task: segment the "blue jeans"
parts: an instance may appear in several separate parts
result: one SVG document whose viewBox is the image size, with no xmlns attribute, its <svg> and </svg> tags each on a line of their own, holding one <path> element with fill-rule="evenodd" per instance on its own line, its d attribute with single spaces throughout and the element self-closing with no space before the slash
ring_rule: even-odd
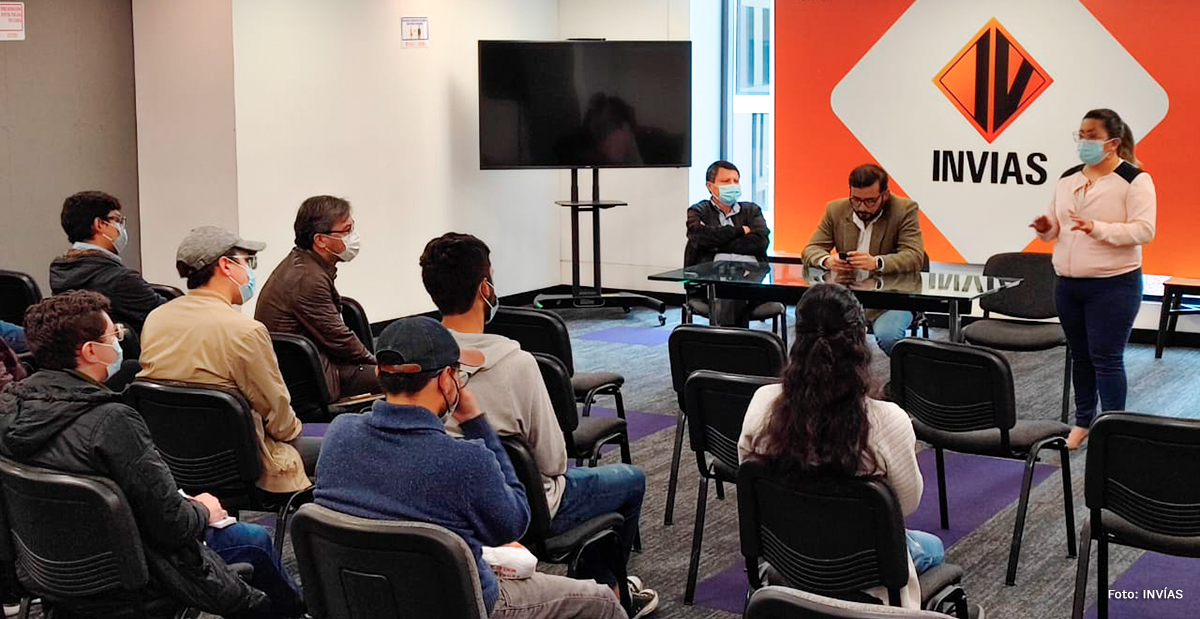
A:
<svg viewBox="0 0 1200 619">
<path fill-rule="evenodd" d="M 908 331 L 914 318 L 913 312 L 901 310 L 887 310 L 877 317 L 872 324 L 872 330 L 875 336 L 877 343 L 886 355 L 890 356 L 893 348 L 898 341 L 907 337 Z"/>
<path fill-rule="evenodd" d="M 596 467 L 581 467 L 569 468 L 565 473 L 566 484 L 559 507 L 551 523 L 551 532 L 557 535 L 565 532 L 599 515 L 616 512 L 624 516 L 624 523 L 620 532 L 622 557 L 627 562 L 638 529 L 645 489 L 645 474 L 640 468 L 625 464 L 612 464 Z M 576 576 L 580 578 L 593 578 L 604 584 L 615 585 L 615 578 L 605 567 L 589 562 L 587 566 L 581 566 Z"/>
<path fill-rule="evenodd" d="M 906 530 L 906 541 L 908 550 L 918 574 L 923 573 L 929 569 L 943 563 L 944 559 L 944 544 L 937 536 L 926 532 L 915 530 Z"/>
<path fill-rule="evenodd" d="M 0 320 L 0 339 L 3 339 L 14 352 L 20 354 L 29 351 L 24 330 L 22 327 L 15 324 Z"/>
<path fill-rule="evenodd" d="M 1071 349 L 1072 375 L 1076 407 L 1075 426 L 1089 428 L 1096 414 L 1098 392 L 1102 411 L 1123 410 L 1126 404 L 1127 384 L 1124 362 L 1124 350 L 1142 299 L 1142 274 L 1140 268 L 1125 274 L 1106 278 L 1058 278 L 1055 293 L 1056 306 L 1067 341 Z"/>
<path fill-rule="evenodd" d="M 229 564 L 246 563 L 253 565 L 254 574 L 249 584 L 265 593 L 269 599 L 275 615 L 282 617 L 292 617 L 305 613 L 305 606 L 298 587 L 282 566 L 281 559 L 275 552 L 271 534 L 262 526 L 240 522 L 223 529 L 207 528 L 206 533 L 206 543 Z"/>
</svg>

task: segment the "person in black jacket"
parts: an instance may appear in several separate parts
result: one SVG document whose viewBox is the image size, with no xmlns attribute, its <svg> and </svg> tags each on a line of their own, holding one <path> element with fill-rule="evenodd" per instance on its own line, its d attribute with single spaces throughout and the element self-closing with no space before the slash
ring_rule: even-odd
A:
<svg viewBox="0 0 1200 619">
<path fill-rule="evenodd" d="M 740 201 L 740 173 L 733 163 L 719 159 L 709 166 L 706 173 L 706 187 L 712 196 L 689 207 L 686 222 L 688 243 L 685 248 L 684 267 L 715 261 L 734 261 L 766 264 L 770 233 L 759 206 L 751 202 Z M 746 326 L 749 304 L 745 301 L 718 299 L 715 307 L 709 309 L 710 324 Z M 689 290 L 689 298 L 701 299 L 696 290 Z"/>
<path fill-rule="evenodd" d="M 180 494 L 169 469 L 154 447 L 145 420 L 102 383 L 121 363 L 119 342 L 125 331 L 108 317 L 109 301 L 92 291 L 75 291 L 47 298 L 26 311 L 26 333 L 40 371 L 0 393 L 0 454 L 21 463 L 73 473 L 108 477 L 119 486 L 132 511 L 141 536 L 150 573 L 150 593 L 175 598 L 185 605 L 227 617 L 285 617 L 301 615 L 305 609 L 294 584 L 281 566 L 268 533 L 258 525 L 238 523 L 222 528 L 210 527 L 228 516 L 217 498 L 207 493 L 188 499 Z M 89 614 L 100 614 L 120 601 L 100 596 L 80 602 Z M 250 584 L 243 582 L 225 562 L 249 562 L 256 568 Z"/>
<path fill-rule="evenodd" d="M 100 191 L 85 191 L 71 195 L 64 201 L 61 216 L 61 225 L 72 245 L 66 253 L 52 261 L 49 270 L 50 284 L 53 294 L 59 294 L 71 290 L 91 290 L 103 294 L 111 303 L 112 318 L 117 322 L 125 324 L 139 334 L 148 313 L 166 301 L 150 287 L 139 272 L 124 265 L 121 255 L 129 240 L 120 203 L 115 197 Z M 125 346 L 128 357 L 135 357 L 128 344 Z"/>
</svg>

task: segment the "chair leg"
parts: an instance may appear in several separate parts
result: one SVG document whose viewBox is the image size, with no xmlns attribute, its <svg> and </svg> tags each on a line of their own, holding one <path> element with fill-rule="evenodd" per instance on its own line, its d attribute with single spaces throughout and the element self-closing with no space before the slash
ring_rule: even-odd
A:
<svg viewBox="0 0 1200 619">
<path fill-rule="evenodd" d="M 723 483 L 720 479 L 716 479 L 715 482 L 717 498 L 719 500 L 725 500 L 725 495 L 723 487 Z"/>
<path fill-rule="evenodd" d="M 30 596 L 26 595 L 21 598 L 19 604 L 18 619 L 29 619 L 30 606 L 32 601 Z"/>
<path fill-rule="evenodd" d="M 1032 478 L 1039 451 L 1047 441 L 1043 440 L 1036 443 L 1032 446 L 1027 456 L 1011 545 L 1005 583 L 1009 586 L 1015 585 L 1015 578 L 1016 574 L 1027 511 L 1029 494 L 1031 490 Z"/>
<path fill-rule="evenodd" d="M 626 415 L 624 407 L 622 394 L 619 388 L 613 394 L 617 417 L 621 419 L 625 419 Z"/>
<path fill-rule="evenodd" d="M 698 571 L 698 566 L 700 555 L 705 517 L 708 485 L 708 477 L 702 476 L 699 487 L 691 553 L 684 599 L 684 605 L 693 605 Z"/>
<path fill-rule="evenodd" d="M 627 433 L 622 436 L 619 446 L 621 454 L 621 461 L 625 464 L 632 464 L 631 456 L 630 441 Z"/>
<path fill-rule="evenodd" d="M 1160 312 L 1160 317 L 1156 339 L 1155 359 L 1161 358 L 1164 350 L 1171 311 L 1171 300 L 1172 294 L 1169 292 L 1164 292 Z"/>
<path fill-rule="evenodd" d="M 780 333 L 785 352 L 785 354 L 790 350 L 788 346 L 788 335 L 787 312 L 787 306 L 785 305 L 784 313 L 780 314 L 781 328 Z"/>
<path fill-rule="evenodd" d="M 1061 463 L 1060 469 L 1063 481 L 1064 503 L 1065 522 L 1068 551 L 1068 557 L 1077 557 L 1075 538 L 1075 529 L 1072 487 L 1070 471 L 1069 451 L 1064 441 L 1059 447 Z"/>
<path fill-rule="evenodd" d="M 679 470 L 683 438 L 687 418 L 682 410 L 677 412 L 677 421 L 671 467 L 669 475 L 667 499 L 664 516 L 664 526 L 670 526 L 673 522 L 673 511 L 678 481 Z"/>
<path fill-rule="evenodd" d="M 1079 535 L 1079 552 L 1071 619 L 1082 619 L 1084 610 L 1084 604 L 1086 596 L 1088 568 L 1090 556 L 1090 521 L 1086 520 Z"/>
<path fill-rule="evenodd" d="M 939 505 L 941 526 L 944 530 L 949 528 L 948 513 L 948 504 L 945 477 L 944 450 L 940 447 L 935 449 L 937 475 L 939 494 Z"/>
<path fill-rule="evenodd" d="M 595 394 L 592 392 L 588 392 L 585 397 L 583 404 L 583 408 L 581 413 L 581 417 L 589 417 L 592 406 L 595 400 Z"/>
<path fill-rule="evenodd" d="M 1097 619 L 1107 619 L 1108 613 L 1108 544 L 1102 533 L 1097 540 L 1097 576 L 1098 580 L 1097 597 Z"/>
<path fill-rule="evenodd" d="M 1071 393 L 1072 371 L 1073 364 L 1071 354 L 1071 350 L 1069 346 L 1066 347 L 1063 389 L 1062 408 L 1061 419 L 1062 423 L 1068 423 L 1071 404 Z"/>
</svg>

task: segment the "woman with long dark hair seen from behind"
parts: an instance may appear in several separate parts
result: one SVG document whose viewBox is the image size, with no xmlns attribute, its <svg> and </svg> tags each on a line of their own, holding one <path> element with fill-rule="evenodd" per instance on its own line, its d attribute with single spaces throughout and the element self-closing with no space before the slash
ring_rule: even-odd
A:
<svg viewBox="0 0 1200 619">
<path fill-rule="evenodd" d="M 820 284 L 806 291 L 797 308 L 796 342 L 792 346 L 781 384 L 768 385 L 757 390 L 748 408 L 738 446 L 740 461 L 752 456 L 768 461 L 788 475 L 881 476 L 895 494 L 906 517 L 916 510 L 924 488 L 915 455 L 915 435 L 910 419 L 898 405 L 870 398 L 870 352 L 866 337 L 866 322 L 862 307 L 849 289 L 837 284 Z M 910 558 L 909 582 L 901 592 L 902 607 L 920 608 L 921 595 L 916 575 L 942 562 L 944 555 L 943 543 L 932 534 L 909 530 L 907 535 Z M 881 587 L 865 591 L 886 603 L 887 591 Z"/>
<path fill-rule="evenodd" d="M 1127 388 L 1123 353 L 1142 299 L 1142 246 L 1155 238 L 1156 194 L 1151 176 L 1139 168 L 1134 152 L 1134 137 L 1128 125 L 1111 109 L 1095 109 L 1086 113 L 1075 136 L 1081 164 L 1067 170 L 1059 180 L 1047 211 L 1030 224 L 1042 241 L 1057 241 L 1053 251 L 1053 264 L 1058 277 L 1055 294 L 1056 307 L 1073 359 L 1072 377 L 1076 404 L 1075 425 L 1067 439 L 1068 448 L 1077 449 L 1084 441 L 1097 411 L 1097 393 L 1102 411 L 1125 409 Z"/>
</svg>

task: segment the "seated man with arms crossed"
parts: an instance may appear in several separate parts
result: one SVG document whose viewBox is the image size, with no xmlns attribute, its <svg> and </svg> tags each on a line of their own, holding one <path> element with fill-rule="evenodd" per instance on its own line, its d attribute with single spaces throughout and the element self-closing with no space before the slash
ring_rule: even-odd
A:
<svg viewBox="0 0 1200 619">
<path fill-rule="evenodd" d="M 329 426 L 317 473 L 316 503 L 342 513 L 379 520 L 409 520 L 440 525 L 459 535 L 469 545 L 477 564 L 485 605 L 491 618 L 535 619 L 582 618 L 613 619 L 626 615 L 613 591 L 598 583 L 539 573 L 525 579 L 498 579 L 482 556 L 482 546 L 500 546 L 522 537 L 531 517 L 526 494 L 504 449 L 466 385 L 467 377 L 459 365 L 483 362 L 479 351 L 459 348 L 453 337 L 434 319 L 413 316 L 392 323 L 380 334 L 377 371 L 386 400 L 375 402 L 369 414 L 340 414 Z M 468 440 L 456 440 L 445 433 L 442 418 L 453 417 Z"/>
<path fill-rule="evenodd" d="M 147 426 L 138 412 L 122 403 L 121 396 L 102 384 L 121 365 L 120 343 L 126 327 L 111 322 L 108 299 L 93 291 L 73 291 L 41 301 L 26 312 L 27 334 L 40 370 L 0 395 L 0 450 L 5 456 L 25 464 L 72 473 L 110 478 L 121 488 L 137 523 L 151 574 L 150 588 L 199 609 L 229 617 L 288 617 L 301 615 L 305 609 L 296 587 L 282 567 L 265 528 L 240 522 L 221 529 L 208 526 L 228 516 L 217 498 L 205 493 L 188 500 L 181 496 L 167 466 L 154 447 Z M 255 568 L 250 584 L 244 583 L 224 562 L 250 562 Z M 115 601 L 98 598 L 85 603 L 86 607 L 109 608 Z"/>
<path fill-rule="evenodd" d="M 498 434 L 522 436 L 529 444 L 543 479 L 543 487 L 551 513 L 553 533 L 562 533 L 598 515 L 616 512 L 625 518 L 622 540 L 624 555 L 627 559 L 636 537 L 645 490 L 645 474 L 637 467 L 619 463 L 590 468 L 567 468 L 566 444 L 535 358 L 512 339 L 499 335 L 483 333 L 485 324 L 493 318 L 499 305 L 487 244 L 472 235 L 449 233 L 428 242 L 420 259 L 424 286 L 443 316 L 442 322 L 461 347 L 480 350 L 484 358 L 479 368 L 468 368 L 474 390 Z M 658 607 L 658 595 L 651 589 L 641 589 L 641 581 L 635 577 L 630 579 L 633 604 L 639 609 L 638 617 L 650 614 Z M 453 420 L 447 420 L 447 430 L 455 436 L 462 433 Z M 602 581 L 611 580 L 612 574 L 600 573 L 588 575 Z"/>
<path fill-rule="evenodd" d="M 375 358 L 344 321 L 341 312 L 341 298 L 334 286 L 338 263 L 352 261 L 358 254 L 360 243 L 349 201 L 331 196 L 315 196 L 305 200 L 298 210 L 294 225 L 296 245 L 268 277 L 255 308 L 255 317 L 271 331 L 305 336 L 315 344 L 332 400 L 380 391 L 374 369 Z"/>
<path fill-rule="evenodd" d="M 684 267 L 715 261 L 766 263 L 770 233 L 760 207 L 752 202 L 740 201 L 740 173 L 735 165 L 725 160 L 718 160 L 710 165 L 706 173 L 706 187 L 711 197 L 688 207 L 686 224 L 688 241 L 685 248 Z M 714 306 L 709 308 L 709 320 L 712 325 L 748 326 L 750 305 L 747 301 L 734 299 L 714 299 Z M 700 298 L 694 290 L 688 290 L 689 298 Z"/>
<path fill-rule="evenodd" d="M 152 312 L 144 327 L 140 378 L 216 386 L 241 392 L 253 410 L 263 472 L 257 486 L 268 493 L 289 494 L 311 486 L 308 475 L 314 470 L 321 443 L 320 438 L 300 437 L 302 425 L 291 407 L 289 393 L 282 377 L 266 326 L 241 313 L 240 306 L 254 296 L 256 253 L 266 247 L 260 242 L 243 240 L 228 230 L 208 225 L 191 230 L 178 248 L 176 268 L 187 281 L 188 293 Z"/>
<path fill-rule="evenodd" d="M 849 197 L 828 202 L 824 215 L 803 253 L 803 259 L 807 265 L 836 272 L 851 280 L 877 274 L 888 274 L 920 271 L 924 260 L 924 247 L 917 202 L 889 193 L 887 172 L 875 164 L 863 164 L 851 171 L 849 178 Z M 867 315 L 879 347 L 889 356 L 896 342 L 903 338 L 913 319 L 912 312 L 901 310 L 869 311 Z"/>
</svg>

